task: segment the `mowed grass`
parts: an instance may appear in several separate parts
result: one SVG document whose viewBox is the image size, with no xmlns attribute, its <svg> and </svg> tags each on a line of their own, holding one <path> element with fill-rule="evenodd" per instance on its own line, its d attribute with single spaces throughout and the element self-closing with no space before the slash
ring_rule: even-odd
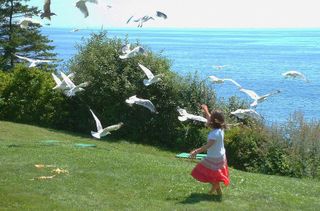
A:
<svg viewBox="0 0 320 211">
<path fill-rule="evenodd" d="M 32 126 L 0 121 L 0 210 L 140 210 L 319 210 L 320 204 L 320 182 L 315 180 L 302 179 L 247 173 L 230 168 L 231 184 L 228 188 L 223 189 L 224 194 L 221 201 L 212 195 L 208 195 L 209 185 L 197 182 L 189 175 L 196 162 L 188 160 L 175 158 L 175 153 L 165 151 L 152 147 L 129 143 L 124 140 L 110 140 L 106 139 L 98 141 L 91 138 Z M 44 180 L 31 180 L 36 177 L 53 175 L 52 168 L 36 169 L 34 164 L 42 164 L 51 165 L 68 170 L 70 174 L 60 174 L 52 179 Z M 73 145 L 77 143 L 97 144 L 97 148 L 78 148 Z M 55 140 L 60 142 L 52 144 L 44 144 L 44 140 Z"/>
</svg>

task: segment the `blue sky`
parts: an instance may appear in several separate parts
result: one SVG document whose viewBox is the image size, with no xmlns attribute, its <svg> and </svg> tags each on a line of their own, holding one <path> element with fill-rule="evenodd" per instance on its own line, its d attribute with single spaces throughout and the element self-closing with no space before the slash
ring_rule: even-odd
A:
<svg viewBox="0 0 320 211">
<path fill-rule="evenodd" d="M 100 4 L 87 3 L 90 15 L 85 19 L 82 14 L 75 6 L 76 0 L 51 0 L 51 10 L 58 15 L 52 18 L 51 26 L 60 27 L 82 28 L 91 27 L 101 27 L 102 24 L 105 27 L 136 27 L 136 23 L 126 24 L 126 22 L 131 15 L 135 15 L 139 17 L 146 14 L 152 15 L 157 10 L 164 12 L 168 15 L 168 19 L 164 20 L 160 19 L 146 23 L 143 27 L 160 27 L 207 28 L 320 28 L 320 14 L 318 4 L 319 0 L 98 0 Z M 44 0 L 30 0 L 29 4 L 42 8 Z M 113 6 L 109 10 L 107 5 Z"/>
</svg>

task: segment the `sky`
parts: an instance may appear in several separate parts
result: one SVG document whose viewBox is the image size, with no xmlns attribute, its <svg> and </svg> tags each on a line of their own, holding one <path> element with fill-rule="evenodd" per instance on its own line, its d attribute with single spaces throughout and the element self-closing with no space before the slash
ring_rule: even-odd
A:
<svg viewBox="0 0 320 211">
<path fill-rule="evenodd" d="M 168 19 L 158 19 L 145 23 L 143 27 L 160 27 L 169 28 L 173 27 L 184 28 L 320 28 L 320 23 L 319 0 L 98 0 L 100 4 L 87 3 L 89 11 L 89 17 L 85 18 L 81 12 L 75 6 L 76 0 L 51 0 L 51 11 L 58 15 L 52 17 L 51 27 L 89 28 L 112 27 L 136 27 L 138 23 L 132 22 L 126 25 L 127 19 L 133 15 L 138 18 L 144 15 L 154 15 L 157 10 L 167 14 Z M 42 10 L 44 0 L 29 0 L 28 5 L 38 6 Z M 113 6 L 109 9 L 107 5 Z M 47 20 L 42 22 L 48 23 Z"/>
</svg>

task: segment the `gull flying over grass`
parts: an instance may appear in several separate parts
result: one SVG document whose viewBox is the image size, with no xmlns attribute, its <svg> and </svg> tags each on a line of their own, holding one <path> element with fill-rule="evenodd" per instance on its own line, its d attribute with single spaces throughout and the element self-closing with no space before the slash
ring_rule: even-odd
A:
<svg viewBox="0 0 320 211">
<path fill-rule="evenodd" d="M 249 105 L 252 107 L 258 106 L 257 105 L 257 104 L 262 102 L 266 100 L 268 97 L 273 95 L 276 94 L 280 93 L 280 90 L 276 90 L 268 94 L 261 96 L 260 96 L 254 92 L 254 91 L 242 88 L 241 88 L 238 90 L 246 94 L 252 99 L 255 100 Z"/>
<path fill-rule="evenodd" d="M 225 82 L 223 81 L 229 81 L 235 85 L 239 88 L 242 88 L 242 86 L 238 83 L 232 79 L 222 79 L 215 76 L 209 76 L 210 80 L 211 78 L 212 83 L 220 84 Z"/>
<path fill-rule="evenodd" d="M 97 4 L 99 2 L 96 0 L 80 0 L 76 2 L 76 7 L 84 14 L 84 18 L 88 17 L 89 15 L 88 9 L 86 5 L 87 2 L 93 3 Z"/>
<path fill-rule="evenodd" d="M 207 123 L 207 119 L 201 116 L 199 116 L 187 113 L 188 112 L 184 109 L 178 107 L 177 110 L 179 112 L 180 116 L 177 118 L 181 121 L 187 121 L 185 120 L 189 119 L 202 122 Z"/>
<path fill-rule="evenodd" d="M 255 119 L 259 119 L 261 118 L 260 114 L 255 111 L 256 110 L 250 109 L 237 109 L 236 111 L 232 112 L 231 113 L 231 114 L 236 116 L 241 119 L 243 119 L 247 116 Z"/>
<path fill-rule="evenodd" d="M 145 86 L 148 86 L 152 84 L 162 80 L 160 77 L 164 76 L 161 74 L 157 74 L 159 75 L 154 76 L 150 70 L 144 66 L 139 63 L 138 64 L 139 66 L 144 72 L 148 78 L 149 79 L 144 79 L 143 82 Z"/>
<path fill-rule="evenodd" d="M 145 52 L 145 50 L 140 46 L 135 47 L 134 49 L 130 50 L 130 44 L 128 44 L 123 46 L 122 45 L 121 51 L 123 54 L 119 56 L 120 59 L 124 59 L 131 58 L 138 55 L 146 53 Z"/>
<path fill-rule="evenodd" d="M 56 15 L 56 14 L 51 12 L 50 6 L 51 4 L 51 0 L 45 0 L 44 6 L 43 7 L 43 11 L 44 11 L 40 16 L 42 20 L 44 17 L 48 19 L 49 20 L 51 20 L 51 16 Z"/>
<path fill-rule="evenodd" d="M 13 54 L 20 59 L 25 60 L 29 62 L 30 62 L 29 68 L 37 66 L 38 63 L 46 63 L 53 62 L 53 60 L 47 60 L 37 59 L 33 59 L 17 55 L 18 54 Z"/>
<path fill-rule="evenodd" d="M 31 25 L 40 25 L 41 27 L 41 23 L 38 21 L 34 19 L 28 17 L 26 18 L 25 18 L 19 21 L 21 22 L 19 22 L 20 28 L 25 29 L 26 29 Z"/>
<path fill-rule="evenodd" d="M 99 139 L 105 136 L 112 133 L 109 132 L 120 129 L 122 127 L 123 123 L 121 122 L 115 125 L 109 126 L 105 128 L 103 128 L 100 121 L 96 116 L 92 110 L 90 108 L 90 111 L 92 114 L 94 118 L 96 124 L 97 130 L 97 132 L 91 131 L 91 135 L 96 138 Z"/>
<path fill-rule="evenodd" d="M 82 83 L 78 85 L 76 85 L 72 82 L 70 78 L 66 76 L 62 71 L 61 74 L 61 75 L 63 79 L 69 88 L 69 89 L 64 91 L 64 92 L 68 97 L 75 96 L 77 92 L 84 91 L 83 87 L 89 86 L 87 85 L 90 83 L 86 82 Z"/>
<path fill-rule="evenodd" d="M 286 78 L 300 78 L 306 81 L 307 82 L 309 82 L 305 75 L 300 72 L 293 70 L 289 71 L 288 71 L 284 73 L 281 74 Z"/>
<path fill-rule="evenodd" d="M 62 91 L 72 88 L 70 87 L 69 87 L 65 81 L 66 80 L 60 80 L 53 72 L 52 74 L 53 78 L 56 84 L 56 86 L 52 89 L 59 89 L 64 90 Z M 71 81 L 74 77 L 74 73 L 72 73 L 68 75 L 67 76 Z M 61 72 L 60 73 L 61 75 Z"/>
<path fill-rule="evenodd" d="M 150 110 L 150 111 L 154 113 L 159 113 L 156 110 L 155 106 L 153 104 L 150 100 L 145 99 L 137 98 L 135 94 L 134 96 L 129 97 L 131 98 L 126 99 L 126 103 L 128 103 L 131 107 L 134 104 L 140 105 L 145 107 Z"/>
</svg>

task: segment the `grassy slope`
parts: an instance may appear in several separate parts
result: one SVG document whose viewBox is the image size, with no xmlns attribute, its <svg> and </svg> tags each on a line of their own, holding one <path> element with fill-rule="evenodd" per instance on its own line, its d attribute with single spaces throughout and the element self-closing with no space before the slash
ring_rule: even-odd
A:
<svg viewBox="0 0 320 211">
<path fill-rule="evenodd" d="M 320 190 L 320 182 L 318 181 L 248 173 L 230 169 L 231 179 L 231 185 L 225 189 L 222 202 L 217 201 L 214 197 L 206 194 L 209 188 L 208 184 L 198 183 L 189 175 L 195 163 L 189 160 L 176 159 L 174 153 L 159 150 L 155 148 L 129 143 L 123 140 L 115 141 L 97 141 L 92 139 L 32 126 L 0 121 L 0 210 L 24 210 L 28 209 L 47 210 L 119 210 L 128 209 L 139 210 L 143 209 L 148 210 L 186 210 L 257 210 L 317 210 L 320 206 L 319 194 Z M 68 170 L 69 174 L 61 174 L 50 180 L 29 180 L 38 176 L 51 175 L 52 168 L 36 169 L 33 164 L 52 164 Z M 75 148 L 74 143 L 96 143 L 97 148 Z M 53 145 L 46 145 L 40 142 L 44 140 L 60 140 L 60 143 Z"/>
</svg>

